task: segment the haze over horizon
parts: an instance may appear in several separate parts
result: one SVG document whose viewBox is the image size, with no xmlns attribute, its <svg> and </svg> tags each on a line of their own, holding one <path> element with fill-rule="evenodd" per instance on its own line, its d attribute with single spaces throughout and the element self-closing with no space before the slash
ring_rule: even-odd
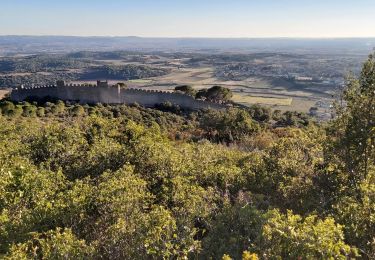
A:
<svg viewBox="0 0 375 260">
<path fill-rule="evenodd" d="M 42 0 L 29 1 L 23 0 L 5 0 L 0 3 L 0 35 L 44 35 L 89 36 L 136 36 L 140 37 L 205 38 L 370 38 L 375 37 L 375 20 L 372 13 L 375 8 L 375 2 L 368 0 L 359 0 L 354 2 L 349 0 L 309 1 L 285 0 L 284 1 L 268 0 L 260 2 L 240 0 L 233 1 L 217 0 L 197 1 L 199 0 L 181 1 L 164 0 L 156 1 L 147 0 L 131 1 L 108 0 L 104 2 L 97 0 L 86 0 L 78 1 L 68 0 L 61 2 Z"/>
</svg>

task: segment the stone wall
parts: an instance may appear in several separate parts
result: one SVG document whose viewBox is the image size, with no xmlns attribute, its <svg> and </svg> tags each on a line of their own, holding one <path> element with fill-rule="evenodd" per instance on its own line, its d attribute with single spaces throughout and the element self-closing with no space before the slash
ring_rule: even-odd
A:
<svg viewBox="0 0 375 260">
<path fill-rule="evenodd" d="M 87 103 L 91 104 L 100 103 L 120 103 L 120 95 L 118 87 L 102 87 L 86 85 L 67 85 L 63 86 L 48 86 L 28 87 L 24 88 L 14 89 L 11 94 L 11 99 L 19 102 L 29 98 L 35 98 L 39 99 L 48 98 L 52 98 L 54 99 L 76 101 L 82 103 Z"/>
<path fill-rule="evenodd" d="M 117 86 L 108 86 L 76 85 L 65 85 L 63 86 L 46 86 L 30 87 L 14 89 L 11 94 L 11 100 L 20 102 L 30 98 L 44 99 L 49 98 L 57 99 L 67 101 L 76 101 L 83 104 L 94 104 L 98 103 L 115 104 L 134 104 L 136 103 L 146 107 L 153 107 L 158 104 L 169 102 L 182 108 L 195 110 L 208 108 L 219 109 L 225 108 L 223 105 L 197 100 L 187 95 L 180 93 L 174 93 L 159 91 L 132 89 L 121 89 Z"/>
<path fill-rule="evenodd" d="M 148 90 L 132 89 L 125 89 L 121 91 L 121 103 L 130 104 L 137 103 L 146 107 L 152 107 L 158 104 L 169 102 L 182 108 L 196 110 L 208 108 L 218 109 L 222 109 L 224 106 L 217 104 L 194 99 L 193 97 L 180 93 L 176 93 L 157 91 Z"/>
</svg>

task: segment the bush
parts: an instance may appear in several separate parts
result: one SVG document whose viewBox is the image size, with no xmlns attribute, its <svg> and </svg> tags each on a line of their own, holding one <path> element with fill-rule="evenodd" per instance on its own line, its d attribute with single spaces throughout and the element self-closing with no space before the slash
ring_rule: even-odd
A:
<svg viewBox="0 0 375 260">
<path fill-rule="evenodd" d="M 87 259 L 93 257 L 94 248 L 89 246 L 82 240 L 77 239 L 70 229 L 63 230 L 59 228 L 54 231 L 49 231 L 42 234 L 34 234 L 32 239 L 31 239 L 26 242 L 12 246 L 5 259 L 75 259 Z"/>
<path fill-rule="evenodd" d="M 27 117 L 35 117 L 37 114 L 37 107 L 33 105 L 27 104 L 26 103 L 23 107 L 23 111 L 22 116 Z"/>
</svg>

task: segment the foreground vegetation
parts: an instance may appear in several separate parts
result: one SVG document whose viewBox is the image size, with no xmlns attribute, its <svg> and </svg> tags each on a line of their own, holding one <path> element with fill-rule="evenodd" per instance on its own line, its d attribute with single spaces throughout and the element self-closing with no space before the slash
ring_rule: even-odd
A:
<svg viewBox="0 0 375 260">
<path fill-rule="evenodd" d="M 375 60 L 370 56 L 359 79 L 350 79 L 344 97 L 346 106 L 336 108 L 338 118 L 324 126 L 316 125 L 303 115 L 289 112 L 282 114 L 258 107 L 245 110 L 232 108 L 226 111 L 202 111 L 195 113 L 183 111 L 169 104 L 160 105 L 157 110 L 123 106 L 83 106 L 61 102 L 41 104 L 17 104 L 7 101 L 1 103 L 0 136 L 0 255 L 7 259 L 150 259 L 232 259 L 338 259 L 357 258 L 370 259 L 375 257 L 375 182 Z"/>
</svg>

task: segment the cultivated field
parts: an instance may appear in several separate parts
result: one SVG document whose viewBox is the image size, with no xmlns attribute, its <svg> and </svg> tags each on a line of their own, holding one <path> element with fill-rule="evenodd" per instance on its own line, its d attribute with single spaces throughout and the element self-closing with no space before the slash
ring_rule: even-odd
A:
<svg viewBox="0 0 375 260">
<path fill-rule="evenodd" d="M 294 110 L 302 112 L 306 112 L 319 101 L 331 102 L 331 96 L 327 93 L 315 91 L 311 91 L 310 89 L 296 88 L 289 83 L 281 80 L 277 81 L 263 78 L 254 77 L 239 81 L 227 81 L 219 79 L 214 76 L 214 69 L 211 67 L 200 67 L 198 68 L 184 68 L 178 69 L 174 68 L 170 74 L 164 76 L 147 79 L 137 80 L 130 80 L 125 83 L 130 87 L 137 88 L 161 90 L 173 90 L 178 85 L 190 85 L 197 89 L 207 88 L 216 85 L 224 86 L 232 90 L 234 94 L 233 101 L 234 101 L 246 106 L 250 106 L 254 104 L 258 104 L 267 106 L 284 111 L 289 110 Z"/>
<path fill-rule="evenodd" d="M 292 103 L 293 99 L 291 98 L 285 98 L 269 97 L 253 96 L 249 95 L 239 94 L 235 93 L 232 99 L 233 101 L 246 106 L 250 106 L 254 104 L 264 104 L 274 106 L 290 106 Z"/>
</svg>

